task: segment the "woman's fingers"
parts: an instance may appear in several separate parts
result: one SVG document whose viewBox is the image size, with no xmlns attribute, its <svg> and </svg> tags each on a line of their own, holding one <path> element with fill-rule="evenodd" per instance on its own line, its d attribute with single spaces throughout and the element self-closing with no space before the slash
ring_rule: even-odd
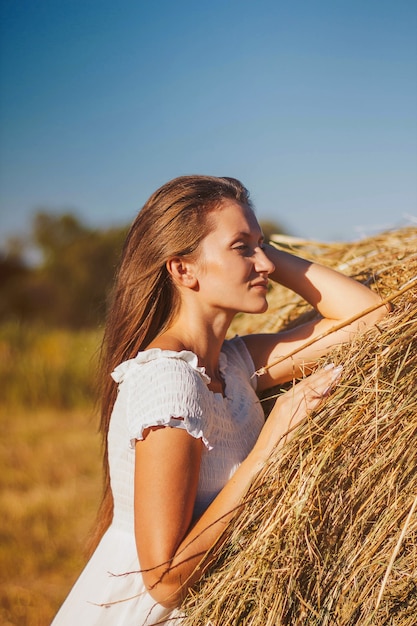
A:
<svg viewBox="0 0 417 626">
<path fill-rule="evenodd" d="M 343 370 L 342 366 L 335 366 L 332 363 L 303 379 L 287 391 L 278 397 L 272 410 L 269 415 L 258 439 L 256 447 L 265 459 L 276 447 L 280 447 L 292 438 L 295 429 L 305 418 L 309 414 L 320 405 L 324 398 L 328 396 L 339 379 Z"/>
<path fill-rule="evenodd" d="M 335 367 L 333 363 L 312 374 L 299 382 L 286 392 L 284 398 L 288 403 L 287 407 L 292 413 L 290 420 L 292 426 L 299 421 L 318 406 L 332 391 L 335 385 L 340 378 L 343 368 L 342 366 Z"/>
<path fill-rule="evenodd" d="M 298 392 L 304 394 L 304 397 L 312 400 L 317 399 L 319 400 L 329 395 L 342 374 L 343 369 L 343 365 L 336 366 L 332 363 L 317 371 L 295 385 L 292 389 L 293 392 Z"/>
<path fill-rule="evenodd" d="M 329 396 L 335 385 L 340 378 L 343 371 L 343 367 L 344 366 L 340 365 L 336 367 L 333 363 L 328 365 L 323 369 L 327 372 L 331 372 L 331 379 L 329 384 L 327 388 L 322 392 L 322 396 L 324 397 Z"/>
<path fill-rule="evenodd" d="M 333 363 L 303 379 L 282 395 L 277 401 L 273 410 L 274 416 L 281 424 L 286 432 L 291 431 L 310 413 L 319 406 L 324 399 L 330 394 L 341 375 L 343 368 L 342 366 L 335 367 Z"/>
<path fill-rule="evenodd" d="M 335 367 L 333 363 L 312 374 L 295 385 L 285 394 L 289 394 L 287 400 L 292 403 L 293 411 L 291 422 L 294 422 L 294 416 L 298 421 L 318 406 L 322 401 L 326 397 L 330 394 L 341 375 L 343 368 L 342 366 Z"/>
</svg>

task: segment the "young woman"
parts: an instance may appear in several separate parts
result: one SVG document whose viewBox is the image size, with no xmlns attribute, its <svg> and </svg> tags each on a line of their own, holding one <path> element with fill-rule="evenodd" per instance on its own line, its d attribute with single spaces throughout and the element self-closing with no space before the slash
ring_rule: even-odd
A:
<svg viewBox="0 0 417 626">
<path fill-rule="evenodd" d="M 335 271 L 267 246 L 245 189 L 236 179 L 186 175 L 170 182 L 154 193 L 139 213 L 127 236 L 104 337 L 102 431 L 104 436 L 106 489 L 97 527 L 97 548 L 54 621 L 54 626 L 138 626 L 181 623 L 176 609 L 187 591 L 210 565 L 210 548 L 218 542 L 257 473 L 275 448 L 282 446 L 296 425 L 323 400 L 340 376 L 340 369 L 329 365 L 312 373 L 317 362 L 334 344 L 349 341 L 352 334 L 375 323 L 387 310 L 382 306 L 339 331 L 334 332 L 269 368 L 265 374 L 257 378 L 253 373 L 322 334 L 339 322 L 379 304 L 380 298 L 368 288 Z M 224 339 L 235 313 L 265 313 L 269 278 L 298 293 L 317 309 L 321 316 L 293 330 Z M 303 379 L 278 398 L 266 422 L 256 393 L 298 377 Z"/>
</svg>

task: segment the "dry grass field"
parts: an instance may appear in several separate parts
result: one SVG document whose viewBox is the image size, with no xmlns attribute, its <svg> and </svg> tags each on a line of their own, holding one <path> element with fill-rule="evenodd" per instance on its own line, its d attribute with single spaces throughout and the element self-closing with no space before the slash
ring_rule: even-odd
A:
<svg viewBox="0 0 417 626">
<path fill-rule="evenodd" d="M 68 410 L 31 409 L 12 411 L 2 408 L 0 414 L 1 433 L 0 458 L 2 470 L 0 477 L 0 531 L 1 537 L 0 558 L 1 568 L 0 623 L 4 626 L 47 626 L 83 565 L 83 544 L 94 518 L 100 493 L 100 462 L 98 437 L 88 409 Z"/>
<path fill-rule="evenodd" d="M 47 626 L 83 566 L 83 546 L 97 509 L 101 488 L 101 466 L 97 425 L 92 406 L 91 396 L 94 374 L 94 356 L 98 339 L 97 333 L 77 333 L 18 327 L 11 325 L 0 330 L 0 383 L 2 391 L 0 402 L 0 461 L 2 470 L 0 476 L 0 581 L 0 623 L 4 626 Z"/>
</svg>

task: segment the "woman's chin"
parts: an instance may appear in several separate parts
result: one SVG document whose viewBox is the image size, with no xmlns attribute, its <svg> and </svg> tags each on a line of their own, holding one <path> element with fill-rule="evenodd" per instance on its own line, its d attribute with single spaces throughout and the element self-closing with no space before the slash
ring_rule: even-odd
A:
<svg viewBox="0 0 417 626">
<path fill-rule="evenodd" d="M 267 301 L 265 301 L 260 311 L 258 312 L 260 313 L 264 313 L 268 310 L 269 304 Z"/>
<path fill-rule="evenodd" d="M 261 314 L 266 312 L 268 308 L 269 305 L 266 299 L 255 306 L 248 307 L 247 309 L 241 310 L 242 313 L 251 314 Z"/>
</svg>

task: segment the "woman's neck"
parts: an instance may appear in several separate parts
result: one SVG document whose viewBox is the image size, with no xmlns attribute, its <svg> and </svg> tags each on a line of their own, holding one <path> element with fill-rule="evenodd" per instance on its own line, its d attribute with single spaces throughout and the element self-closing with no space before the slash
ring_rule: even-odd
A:
<svg viewBox="0 0 417 626">
<path fill-rule="evenodd" d="M 152 341 L 148 348 L 158 348 L 178 351 L 185 350 L 189 350 L 196 354 L 199 361 L 199 365 L 205 367 L 207 374 L 213 381 L 220 380 L 219 367 L 219 356 L 230 322 L 224 314 L 216 319 L 212 319 L 208 322 L 197 315 L 193 315 L 188 312 L 180 313 L 169 327 L 162 333 Z"/>
</svg>

